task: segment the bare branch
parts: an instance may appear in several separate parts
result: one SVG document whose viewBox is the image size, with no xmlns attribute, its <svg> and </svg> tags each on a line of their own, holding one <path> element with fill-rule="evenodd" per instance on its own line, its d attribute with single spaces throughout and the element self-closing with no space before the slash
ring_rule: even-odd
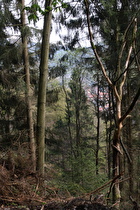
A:
<svg viewBox="0 0 140 210">
<path fill-rule="evenodd" d="M 137 16 L 134 16 L 129 24 L 126 29 L 124 33 L 123 39 L 123 43 L 118 57 L 118 69 L 120 69 L 122 56 L 123 54 L 124 49 L 126 45 L 126 38 L 131 26 L 135 20 L 135 17 Z"/>
<path fill-rule="evenodd" d="M 128 71 L 130 67 L 133 63 L 135 59 L 138 55 L 140 51 L 139 49 L 138 52 L 135 52 L 134 56 L 128 66 L 120 75 L 114 82 L 115 85 L 116 83 L 116 82 L 120 80 L 120 79 L 125 73 L 126 72 Z M 137 65 L 140 72 L 140 65 L 138 62 Z"/>
<path fill-rule="evenodd" d="M 129 163 L 132 163 L 132 160 L 123 142 L 121 138 L 120 137 L 120 142 L 123 149 L 128 159 Z"/>
<path fill-rule="evenodd" d="M 126 61 L 125 65 L 125 69 L 129 68 L 128 67 L 128 63 L 129 65 L 130 58 L 132 51 L 133 47 L 132 49 L 132 44 L 129 49 L 128 55 Z M 127 71 L 125 71 L 125 73 L 123 75 L 123 79 L 121 83 L 119 89 L 120 87 L 120 97 L 122 97 L 122 88 L 124 84 L 126 79 Z"/>
<path fill-rule="evenodd" d="M 140 95 L 140 88 L 139 88 L 132 102 L 129 107 L 125 113 L 119 120 L 119 122 L 123 122 L 131 111 L 132 111 Z"/>
<path fill-rule="evenodd" d="M 91 28 L 91 24 L 89 16 L 90 16 L 89 13 L 89 4 L 88 0 L 84 0 L 85 5 L 86 9 L 86 14 L 88 27 L 89 37 L 92 49 L 99 64 L 103 73 L 103 74 L 105 77 L 110 86 L 113 87 L 113 83 L 112 82 L 108 76 L 106 72 L 106 70 L 102 62 L 98 53 L 96 49 L 96 47 L 94 43 L 93 32 L 92 34 Z"/>
<path fill-rule="evenodd" d="M 140 65 L 139 60 L 137 56 L 138 54 L 136 52 L 136 33 L 134 33 L 134 39 L 133 48 L 134 50 L 136 63 L 138 67 L 138 68 L 140 72 Z M 136 25 L 137 21 L 137 18 L 135 21 L 136 23 L 135 24 L 135 31 L 137 31 L 137 23 Z"/>
</svg>

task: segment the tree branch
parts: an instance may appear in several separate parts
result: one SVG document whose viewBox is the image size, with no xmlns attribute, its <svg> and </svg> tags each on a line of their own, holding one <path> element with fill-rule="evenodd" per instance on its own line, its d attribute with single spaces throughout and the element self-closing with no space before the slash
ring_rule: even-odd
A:
<svg viewBox="0 0 140 210">
<path fill-rule="evenodd" d="M 120 137 L 120 142 L 123 149 L 128 159 L 129 163 L 132 163 L 132 160 L 123 142 L 121 138 Z"/>
<path fill-rule="evenodd" d="M 84 0 L 84 2 L 86 10 L 86 14 L 88 27 L 89 37 L 92 49 L 99 64 L 103 73 L 103 74 L 105 77 L 108 83 L 111 87 L 113 87 L 113 83 L 112 82 L 108 76 L 106 72 L 106 70 L 102 62 L 98 53 L 96 49 L 96 47 L 94 43 L 94 40 L 93 35 L 91 29 L 91 24 L 90 19 L 89 15 L 90 17 L 89 10 L 89 5 L 88 0 Z"/>
<path fill-rule="evenodd" d="M 129 64 L 130 58 L 132 51 L 133 47 L 132 49 L 132 44 L 129 49 L 128 55 L 125 63 L 125 69 L 127 69 Z M 125 71 L 125 73 L 123 75 L 123 81 L 122 79 L 119 89 L 120 87 L 120 97 L 122 97 L 122 88 L 124 84 L 126 79 L 127 71 Z"/>
<path fill-rule="evenodd" d="M 132 102 L 129 107 L 125 113 L 119 120 L 119 122 L 123 122 L 126 118 L 128 114 L 132 111 L 140 95 L 140 86 Z"/>
<path fill-rule="evenodd" d="M 115 85 L 116 83 L 116 82 L 120 80 L 120 79 L 125 73 L 126 72 L 128 71 L 130 67 L 133 63 L 134 60 L 138 55 L 140 51 L 139 49 L 137 52 L 135 52 L 134 56 L 128 66 L 120 75 L 114 82 Z M 138 66 L 139 71 L 140 71 L 140 67 L 139 63 L 137 64 Z"/>
<path fill-rule="evenodd" d="M 122 46 L 118 57 L 118 69 L 120 69 L 122 56 L 123 54 L 124 49 L 126 45 L 126 38 L 128 33 L 131 26 L 135 20 L 135 17 L 137 16 L 134 16 L 129 24 L 126 29 L 124 33 Z"/>
</svg>

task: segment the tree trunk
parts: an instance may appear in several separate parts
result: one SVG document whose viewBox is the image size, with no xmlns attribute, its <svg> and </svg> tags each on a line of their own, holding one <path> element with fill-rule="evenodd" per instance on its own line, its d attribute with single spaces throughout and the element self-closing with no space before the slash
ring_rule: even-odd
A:
<svg viewBox="0 0 140 210">
<path fill-rule="evenodd" d="M 48 66 L 49 48 L 50 34 L 51 24 L 52 14 L 51 10 L 45 13 L 44 20 L 43 35 L 42 42 L 41 55 L 40 68 L 39 87 L 38 96 L 38 100 L 37 119 L 37 168 L 40 173 L 40 174 L 44 175 L 45 147 L 45 120 L 46 100 L 46 92 L 48 76 Z M 51 8 L 52 2 L 52 0 L 49 0 L 45 2 L 45 9 Z"/>
<path fill-rule="evenodd" d="M 108 90 L 109 94 L 109 124 L 108 139 L 108 150 L 107 148 L 108 155 L 107 153 L 108 159 L 108 178 L 111 179 L 111 161 L 112 163 L 111 157 L 112 153 L 111 155 L 111 144 L 112 130 L 112 120 L 113 122 L 112 115 L 111 102 L 111 100 L 113 104 L 112 90 L 109 86 Z"/>
<path fill-rule="evenodd" d="M 113 177 L 116 177 L 120 175 L 120 156 L 121 152 L 120 147 L 120 140 L 122 127 L 122 123 L 119 122 L 119 120 L 121 117 L 121 100 L 117 99 L 115 100 L 117 100 L 116 105 L 117 103 L 116 110 L 117 120 L 116 118 L 117 123 L 116 128 L 114 132 L 113 143 Z M 114 183 L 113 192 L 113 202 L 116 202 L 117 203 L 116 208 L 119 209 L 120 200 L 121 196 L 120 192 L 120 188 L 119 184 L 118 179 L 115 179 Z"/>
<path fill-rule="evenodd" d="M 126 134 L 128 149 L 129 154 L 132 161 L 131 164 L 129 160 L 128 162 L 128 169 L 130 178 L 129 183 L 129 192 L 132 193 L 128 195 L 131 196 L 133 192 L 134 185 L 133 180 L 133 168 L 134 170 L 133 165 L 133 149 L 132 134 L 132 121 L 130 117 L 127 119 L 127 123 L 126 127 L 127 131 Z M 131 100 L 130 84 L 131 83 L 127 82 L 127 104 L 130 104 Z"/>
<path fill-rule="evenodd" d="M 28 48 L 28 44 L 26 32 L 24 32 L 26 25 L 26 19 L 25 10 L 22 10 L 21 13 L 22 28 L 23 32 L 22 35 L 23 53 L 24 67 L 26 83 L 26 98 L 28 113 L 28 121 L 29 129 L 30 147 L 31 155 L 33 170 L 35 173 L 36 169 L 36 145 L 34 133 L 34 128 L 33 115 L 31 98 L 32 96 L 32 91 L 30 81 L 30 72 L 29 65 L 30 67 L 29 61 Z M 22 0 L 22 8 L 26 7 L 25 6 L 25 0 Z"/>
<path fill-rule="evenodd" d="M 97 80 L 98 84 L 97 91 L 97 127 L 96 142 L 96 173 L 98 176 L 99 172 L 99 144 L 100 130 L 100 115 L 99 104 L 100 106 L 99 101 L 99 85 L 100 87 L 99 80 L 99 75 L 97 75 Z"/>
</svg>

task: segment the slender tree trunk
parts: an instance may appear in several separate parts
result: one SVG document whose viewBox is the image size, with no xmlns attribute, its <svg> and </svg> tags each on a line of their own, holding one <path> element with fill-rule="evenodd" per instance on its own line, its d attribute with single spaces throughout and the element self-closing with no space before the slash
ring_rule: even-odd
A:
<svg viewBox="0 0 140 210">
<path fill-rule="evenodd" d="M 117 119 L 116 118 L 117 122 L 116 128 L 115 130 L 113 140 L 113 177 L 117 177 L 120 173 L 120 156 L 121 152 L 120 147 L 120 139 L 122 127 L 122 123 L 119 122 L 119 120 L 121 117 L 121 100 L 118 99 L 116 103 L 117 103 L 116 109 Z M 120 197 L 121 199 L 120 189 L 118 180 L 117 178 L 114 182 L 113 193 L 113 202 L 114 202 L 118 203 L 117 208 L 118 209 L 119 209 Z"/>
<path fill-rule="evenodd" d="M 128 167 L 130 179 L 129 182 L 129 192 L 132 193 L 128 195 L 130 196 L 133 192 L 133 187 L 134 189 L 133 184 L 133 149 L 132 134 L 132 122 L 131 118 L 128 118 L 127 121 L 127 127 L 126 125 L 127 130 L 127 134 L 126 138 L 127 138 L 128 151 L 130 155 L 132 161 L 131 164 L 128 160 Z M 131 100 L 130 94 L 131 96 L 130 89 L 130 85 L 128 81 L 127 83 L 127 104 L 130 104 Z"/>
<path fill-rule="evenodd" d="M 97 77 L 98 82 L 97 93 L 97 128 L 96 143 L 96 173 L 98 176 L 99 172 L 99 144 L 100 130 L 100 117 L 99 102 L 99 84 L 100 86 L 99 81 L 99 74 Z"/>
<path fill-rule="evenodd" d="M 75 152 L 73 148 L 73 141 L 71 127 L 71 122 L 70 109 L 70 105 L 68 101 L 68 97 L 67 92 L 65 88 L 64 80 L 64 76 L 62 76 L 62 85 L 65 96 L 66 102 L 67 115 L 67 119 L 68 123 L 67 121 L 68 129 L 69 138 L 70 144 L 72 158 L 74 156 L 75 158 Z"/>
<path fill-rule="evenodd" d="M 133 148 L 132 137 L 132 133 L 131 122 L 132 124 L 130 117 L 128 120 L 128 127 L 127 125 L 128 129 L 128 135 L 127 142 L 128 140 L 129 151 L 128 149 L 132 162 L 132 163 L 128 162 L 128 167 L 130 179 L 129 182 L 129 191 L 132 195 L 133 193 L 133 187 L 134 189 L 133 185 L 134 187 L 133 181 Z"/>
<path fill-rule="evenodd" d="M 50 32 L 51 26 L 52 12 L 51 10 L 45 14 L 44 19 L 43 35 L 42 42 L 41 54 L 40 69 L 39 85 L 38 98 L 37 120 L 37 168 L 40 173 L 40 174 L 44 175 L 44 171 L 45 151 L 45 121 L 46 101 L 46 92 L 48 76 L 48 64 L 49 52 Z M 49 1 L 45 1 L 45 9 L 51 8 L 52 4 L 52 0 L 47 0 Z"/>
<path fill-rule="evenodd" d="M 76 105 L 75 109 L 75 113 L 76 119 L 75 120 L 76 134 L 76 143 L 77 151 L 77 155 L 78 157 L 80 153 L 79 149 L 80 150 L 81 139 L 80 130 L 80 109 L 79 105 Z"/>
<path fill-rule="evenodd" d="M 72 168 L 71 172 L 72 170 L 71 175 L 72 180 L 74 183 L 74 169 L 73 160 L 71 160 L 72 159 L 74 158 L 72 157 L 76 158 L 76 156 L 73 144 L 73 140 L 71 128 L 71 120 L 70 109 L 70 105 L 68 101 L 68 96 L 67 92 L 65 88 L 64 80 L 64 76 L 62 76 L 62 85 L 65 96 L 66 102 L 66 106 L 67 118 L 68 134 L 70 145 L 70 150 L 71 158 L 70 158 L 71 164 L 71 170 Z"/>
<path fill-rule="evenodd" d="M 110 180 L 111 176 L 111 154 L 112 156 L 111 151 L 111 144 L 112 130 L 112 119 L 113 121 L 112 116 L 111 101 L 113 101 L 112 96 L 111 98 L 112 91 L 110 87 L 108 88 L 109 96 L 109 124 L 108 139 L 108 151 L 107 149 L 108 153 L 107 156 L 108 154 L 108 176 Z"/>
<path fill-rule="evenodd" d="M 28 121 L 29 129 L 30 147 L 31 155 L 33 170 L 35 173 L 36 169 L 36 145 L 34 133 L 34 128 L 33 115 L 31 98 L 32 96 L 32 91 L 30 81 L 30 71 L 29 67 L 30 67 L 29 61 L 28 46 L 27 36 L 25 31 L 24 31 L 26 27 L 26 19 L 25 10 L 24 10 L 20 13 L 22 13 L 21 17 L 22 25 L 22 31 L 23 31 L 22 35 L 23 53 L 24 67 L 26 83 L 26 97 L 28 112 Z M 22 8 L 26 7 L 25 6 L 25 0 L 22 0 Z"/>
</svg>

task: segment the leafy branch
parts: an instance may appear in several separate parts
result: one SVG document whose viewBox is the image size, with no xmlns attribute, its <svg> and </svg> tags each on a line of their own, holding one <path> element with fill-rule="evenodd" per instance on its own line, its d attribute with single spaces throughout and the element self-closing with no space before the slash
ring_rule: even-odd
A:
<svg viewBox="0 0 140 210">
<path fill-rule="evenodd" d="M 29 8 L 29 6 L 24 8 L 24 10 L 25 10 L 29 13 L 28 18 L 29 22 L 33 20 L 35 22 L 37 22 L 39 19 L 38 13 L 44 16 L 47 13 L 53 10 L 55 11 L 59 9 L 60 10 L 62 8 L 66 8 L 67 6 L 67 4 L 62 1 L 64 0 L 53 0 L 52 5 L 50 6 L 48 6 L 44 9 L 46 10 L 42 10 L 40 6 L 37 4 L 32 4 Z"/>
</svg>

